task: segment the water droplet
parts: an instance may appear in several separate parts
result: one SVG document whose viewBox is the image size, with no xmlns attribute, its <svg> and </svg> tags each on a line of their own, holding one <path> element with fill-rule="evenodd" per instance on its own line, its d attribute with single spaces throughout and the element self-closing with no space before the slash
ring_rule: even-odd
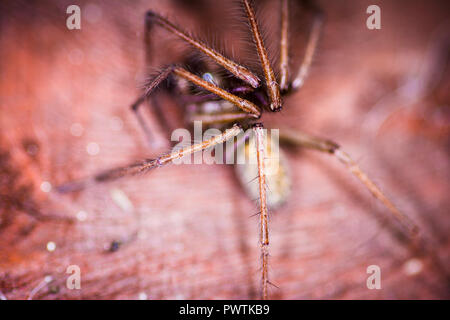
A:
<svg viewBox="0 0 450 320">
<path fill-rule="evenodd" d="M 83 134 L 84 130 L 84 127 L 79 123 L 75 123 L 71 125 L 70 130 L 71 134 L 74 136 L 79 137 Z"/>
<path fill-rule="evenodd" d="M 128 212 L 133 211 L 134 207 L 131 201 L 128 197 L 122 190 L 116 188 L 110 190 L 110 194 L 112 199 L 123 211 Z"/>
<path fill-rule="evenodd" d="M 87 213 L 84 211 L 79 211 L 78 213 L 77 211 L 76 218 L 80 221 L 85 221 L 87 218 Z"/>
<path fill-rule="evenodd" d="M 89 142 L 86 148 L 87 153 L 92 156 L 98 155 L 100 151 L 100 148 L 98 144 L 94 142 Z"/>
<path fill-rule="evenodd" d="M 147 300 L 148 298 L 147 294 L 144 292 L 140 292 L 139 295 L 139 300 Z"/>
<path fill-rule="evenodd" d="M 74 65 L 80 65 L 83 63 L 84 59 L 84 53 L 82 50 L 78 49 L 74 49 L 69 51 L 68 58 L 69 62 Z"/>
<path fill-rule="evenodd" d="M 403 269 L 406 275 L 413 276 L 419 274 L 423 269 L 423 264 L 421 260 L 416 258 L 413 258 L 409 260 L 404 264 Z"/>
<path fill-rule="evenodd" d="M 84 10 L 84 16 L 86 20 L 90 23 L 94 24 L 100 21 L 102 17 L 103 12 L 101 7 L 95 4 L 91 3 L 90 3 L 88 4 L 87 4 Z"/>
<path fill-rule="evenodd" d="M 52 187 L 51 183 L 47 181 L 43 181 L 40 186 L 41 191 L 45 192 L 46 193 L 50 192 L 52 188 Z"/>
<path fill-rule="evenodd" d="M 112 117 L 110 121 L 110 128 L 115 131 L 119 131 L 122 130 L 123 126 L 123 122 L 121 118 L 117 117 Z"/>
<path fill-rule="evenodd" d="M 55 251 L 56 248 L 56 244 L 54 242 L 50 241 L 51 242 L 48 242 L 46 247 L 49 252 L 51 252 Z"/>
</svg>

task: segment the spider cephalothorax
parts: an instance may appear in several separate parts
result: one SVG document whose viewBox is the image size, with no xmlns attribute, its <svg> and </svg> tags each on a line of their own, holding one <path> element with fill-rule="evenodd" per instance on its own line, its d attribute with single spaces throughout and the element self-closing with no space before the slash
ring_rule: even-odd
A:
<svg viewBox="0 0 450 320">
<path fill-rule="evenodd" d="M 236 142 L 231 150 L 226 150 L 226 161 L 219 160 L 215 163 L 225 163 L 234 164 L 236 175 L 242 187 L 246 192 L 250 199 L 257 199 L 259 190 L 256 178 L 258 174 L 256 155 L 254 151 L 255 139 L 251 131 L 253 126 L 261 126 L 263 112 L 274 113 L 281 109 L 271 110 L 265 90 L 259 87 L 255 89 L 232 80 L 226 79 L 208 71 L 199 73 L 203 79 L 215 85 L 226 88 L 240 98 L 250 101 L 261 108 L 261 116 L 257 118 L 250 118 L 237 121 L 244 129 L 241 135 L 237 137 Z M 206 128 L 226 129 L 228 124 L 217 121 L 217 115 L 232 117 L 240 114 L 240 109 L 228 101 L 205 92 L 198 93 L 198 89 L 181 80 L 173 79 L 181 93 L 184 103 L 185 116 L 187 125 L 198 123 Z M 290 195 L 291 178 L 289 172 L 288 161 L 284 153 L 279 147 L 279 131 L 265 132 L 267 141 L 266 154 L 266 185 L 270 191 L 267 196 L 267 204 L 269 209 L 276 209 L 287 201 Z M 182 141 L 178 145 L 185 146 L 187 141 Z"/>
<path fill-rule="evenodd" d="M 246 67 L 226 57 L 205 43 L 198 40 L 162 16 L 152 11 L 146 13 L 146 36 L 157 26 L 161 27 L 191 45 L 194 50 L 208 57 L 233 77 L 222 77 L 200 64 L 185 66 L 177 64 L 162 67 L 160 72 L 147 83 L 145 91 L 131 107 L 139 118 L 138 109 L 148 99 L 152 105 L 158 103 L 156 89 L 169 80 L 170 85 L 164 88 L 185 112 L 187 124 L 200 120 L 205 126 L 220 128 L 223 132 L 208 139 L 181 147 L 154 159 L 148 159 L 123 167 L 105 171 L 90 179 L 75 183 L 69 183 L 60 187 L 59 191 L 70 191 L 84 187 L 89 183 L 107 181 L 129 175 L 141 173 L 173 162 L 186 156 L 232 141 L 244 155 L 254 156 L 255 160 L 253 164 L 236 165 L 236 173 L 244 188 L 252 199 L 257 198 L 260 222 L 261 272 L 261 298 L 268 298 L 269 277 L 268 272 L 268 249 L 269 245 L 268 210 L 277 207 L 287 200 L 290 188 L 290 180 L 286 161 L 281 150 L 275 168 L 269 160 L 275 152 L 277 141 L 265 134 L 263 126 L 263 113 L 275 113 L 283 108 L 282 95 L 299 89 L 304 83 L 316 49 L 323 20 L 321 11 L 310 2 L 305 2 L 308 9 L 312 11 L 315 17 L 303 59 L 298 70 L 290 73 L 288 36 L 289 26 L 289 0 L 280 0 L 280 17 L 281 21 L 280 38 L 279 77 L 277 78 L 268 57 L 266 49 L 253 8 L 249 0 L 242 0 L 243 10 L 245 11 L 262 72 L 260 77 Z M 402 214 L 347 154 L 342 151 L 336 143 L 300 132 L 280 128 L 279 141 L 331 154 L 347 167 L 367 188 L 377 199 L 381 201 L 406 228 L 413 234 L 417 231 L 415 224 Z M 239 143 L 239 137 L 242 133 L 243 129 L 250 129 L 248 135 L 244 137 L 244 143 Z M 139 121 L 144 127 L 144 131 L 149 132 L 140 117 Z"/>
</svg>

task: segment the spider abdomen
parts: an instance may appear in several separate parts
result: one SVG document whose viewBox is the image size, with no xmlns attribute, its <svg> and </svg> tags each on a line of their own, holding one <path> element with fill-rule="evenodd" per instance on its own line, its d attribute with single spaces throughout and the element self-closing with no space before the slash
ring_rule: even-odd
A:
<svg viewBox="0 0 450 320">
<path fill-rule="evenodd" d="M 265 173 L 267 193 L 267 206 L 271 209 L 276 209 L 283 205 L 288 199 L 291 193 L 291 176 L 288 163 L 287 158 L 283 151 L 278 146 L 278 139 L 274 139 L 271 134 L 267 134 L 267 144 L 266 153 L 264 156 Z M 238 147 L 238 160 L 234 167 L 236 175 L 243 189 L 252 200 L 258 199 L 259 195 L 258 174 L 258 167 L 256 159 L 255 137 L 250 135 L 248 142 Z"/>
</svg>

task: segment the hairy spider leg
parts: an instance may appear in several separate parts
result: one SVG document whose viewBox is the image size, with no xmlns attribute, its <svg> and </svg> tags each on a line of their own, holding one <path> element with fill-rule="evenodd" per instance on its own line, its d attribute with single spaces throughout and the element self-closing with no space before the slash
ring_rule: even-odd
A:
<svg viewBox="0 0 450 320">
<path fill-rule="evenodd" d="M 212 93 L 213 93 L 221 98 L 230 102 L 245 112 L 249 114 L 254 118 L 259 118 L 261 114 L 260 109 L 253 103 L 243 98 L 237 96 L 219 87 L 212 83 L 205 80 L 190 72 L 183 68 L 179 67 L 175 65 L 172 65 L 167 67 L 147 85 L 145 93 L 146 95 L 150 95 L 154 89 L 158 87 L 161 83 L 163 81 L 172 73 L 182 78 L 195 84 Z"/>
<path fill-rule="evenodd" d="M 308 2 L 307 9 L 311 10 L 314 15 L 312 27 L 310 33 L 307 44 L 304 56 L 300 66 L 291 84 L 291 91 L 297 91 L 302 87 L 309 72 L 315 53 L 317 49 L 324 20 L 324 15 L 321 9 L 313 2 Z"/>
<path fill-rule="evenodd" d="M 267 53 L 259 28 L 255 15 L 254 11 L 249 1 L 250 0 L 243 0 L 243 4 L 249 21 L 250 27 L 261 65 L 263 69 L 268 93 L 270 100 L 270 109 L 273 111 L 278 111 L 281 109 L 282 105 L 281 95 L 279 85 L 277 81 L 272 67 L 269 60 Z"/>
<path fill-rule="evenodd" d="M 289 32 L 289 0 L 281 0 L 280 17 L 281 22 L 280 43 L 280 79 L 280 89 L 282 93 L 286 92 L 289 88 L 289 38 L 288 40 Z"/>
<path fill-rule="evenodd" d="M 341 150 L 340 146 L 336 143 L 328 140 L 312 136 L 302 132 L 290 130 L 280 131 L 280 139 L 281 139 L 298 146 L 313 149 L 333 155 L 364 185 L 376 199 L 380 201 L 392 214 L 397 221 L 406 229 L 411 237 L 415 237 L 419 230 L 418 226 L 406 215 L 399 210 L 387 197 L 381 190 L 367 175 L 348 154 Z"/>
<path fill-rule="evenodd" d="M 261 260 L 262 267 L 261 270 L 261 298 L 264 300 L 268 299 L 268 287 L 269 283 L 268 274 L 269 244 L 268 214 L 266 189 L 265 160 L 265 156 L 266 152 L 265 147 L 266 146 L 265 139 L 266 139 L 262 124 L 259 123 L 254 125 L 253 130 L 255 135 L 256 147 L 256 151 L 258 170 L 259 198 L 260 212 L 260 238 Z"/>
<path fill-rule="evenodd" d="M 57 192 L 64 193 L 78 191 L 83 189 L 92 184 L 111 181 L 127 176 L 131 176 L 147 172 L 151 170 L 171 163 L 175 160 L 183 158 L 183 157 L 215 146 L 216 145 L 221 144 L 237 136 L 242 130 L 241 126 L 235 123 L 231 128 L 220 134 L 196 144 L 190 145 L 180 149 L 160 156 L 154 159 L 147 159 L 124 166 L 104 171 L 91 178 L 64 184 L 57 187 Z"/>
<path fill-rule="evenodd" d="M 152 11 L 148 11 L 146 14 L 146 32 L 149 32 L 153 25 L 156 24 L 168 31 L 177 36 L 191 45 L 196 49 L 202 52 L 230 72 L 235 76 L 250 85 L 254 88 L 258 88 L 260 85 L 260 79 L 248 69 L 241 65 L 224 56 L 201 41 L 197 40 L 191 35 L 160 15 Z"/>
</svg>

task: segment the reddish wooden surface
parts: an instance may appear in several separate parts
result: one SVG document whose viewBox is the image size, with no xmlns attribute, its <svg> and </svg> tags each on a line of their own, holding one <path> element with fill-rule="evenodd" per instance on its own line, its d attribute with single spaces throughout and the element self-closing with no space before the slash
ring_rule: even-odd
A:
<svg viewBox="0 0 450 320">
<path fill-rule="evenodd" d="M 9 299 L 26 299 L 48 274 L 55 280 L 34 294 L 33 299 L 134 299 L 144 292 L 149 299 L 241 299 L 258 297 L 259 255 L 255 205 L 242 193 L 230 167 L 204 165 L 168 166 L 141 177 L 123 180 L 70 195 L 41 192 L 41 182 L 48 181 L 53 185 L 167 151 L 166 134 L 150 116 L 159 147 L 150 150 L 128 106 L 138 94 L 137 86 L 146 74 L 143 46 L 143 16 L 146 9 L 155 8 L 191 28 L 196 25 L 187 12 L 161 1 L 137 1 L 131 6 L 121 1 L 95 2 L 80 1 L 83 17 L 81 31 L 68 31 L 65 26 L 65 9 L 71 1 L 13 2 L 0 4 L 0 98 L 0 292 Z M 318 54 L 305 88 L 285 101 L 285 110 L 275 117 L 272 126 L 288 126 L 334 139 L 341 144 L 391 197 L 399 207 L 416 221 L 444 266 L 449 263 L 449 248 L 448 73 L 420 95 L 420 70 L 437 70 L 432 79 L 445 72 L 447 60 L 434 53 L 449 52 L 442 39 L 449 10 L 444 1 L 382 1 L 382 30 L 370 31 L 365 28 L 367 1 L 338 2 L 320 1 L 328 17 Z M 395 235 L 384 221 L 388 213 L 330 156 L 309 151 L 290 152 L 289 157 L 294 181 L 291 202 L 270 216 L 271 281 L 280 288 L 271 288 L 271 297 L 279 299 L 318 298 L 363 299 L 448 298 L 449 289 L 445 271 L 436 267 L 426 252 L 419 253 Z M 82 273 L 82 290 L 66 289 L 66 268 L 70 265 L 79 265 Z M 366 268 L 374 263 L 382 269 L 382 290 L 368 290 Z M 133 206 L 127 209 L 119 206 L 111 197 L 118 190 L 126 194 Z M 307 18 L 294 48 L 304 48 Z M 99 155 L 91 156 L 85 150 L 92 141 L 99 145 Z M 70 133 L 74 123 L 81 123 L 85 131 L 78 137 Z M 40 214 L 75 219 L 73 224 L 58 219 L 42 220 Z M 107 252 L 112 240 L 126 242 L 115 252 Z M 46 250 L 47 242 L 55 242 L 56 248 L 52 253 Z M 79 211 L 87 212 L 86 221 L 76 220 Z M 275 21 L 267 37 L 276 33 Z M 436 44 L 444 49 L 430 50 Z"/>
</svg>

